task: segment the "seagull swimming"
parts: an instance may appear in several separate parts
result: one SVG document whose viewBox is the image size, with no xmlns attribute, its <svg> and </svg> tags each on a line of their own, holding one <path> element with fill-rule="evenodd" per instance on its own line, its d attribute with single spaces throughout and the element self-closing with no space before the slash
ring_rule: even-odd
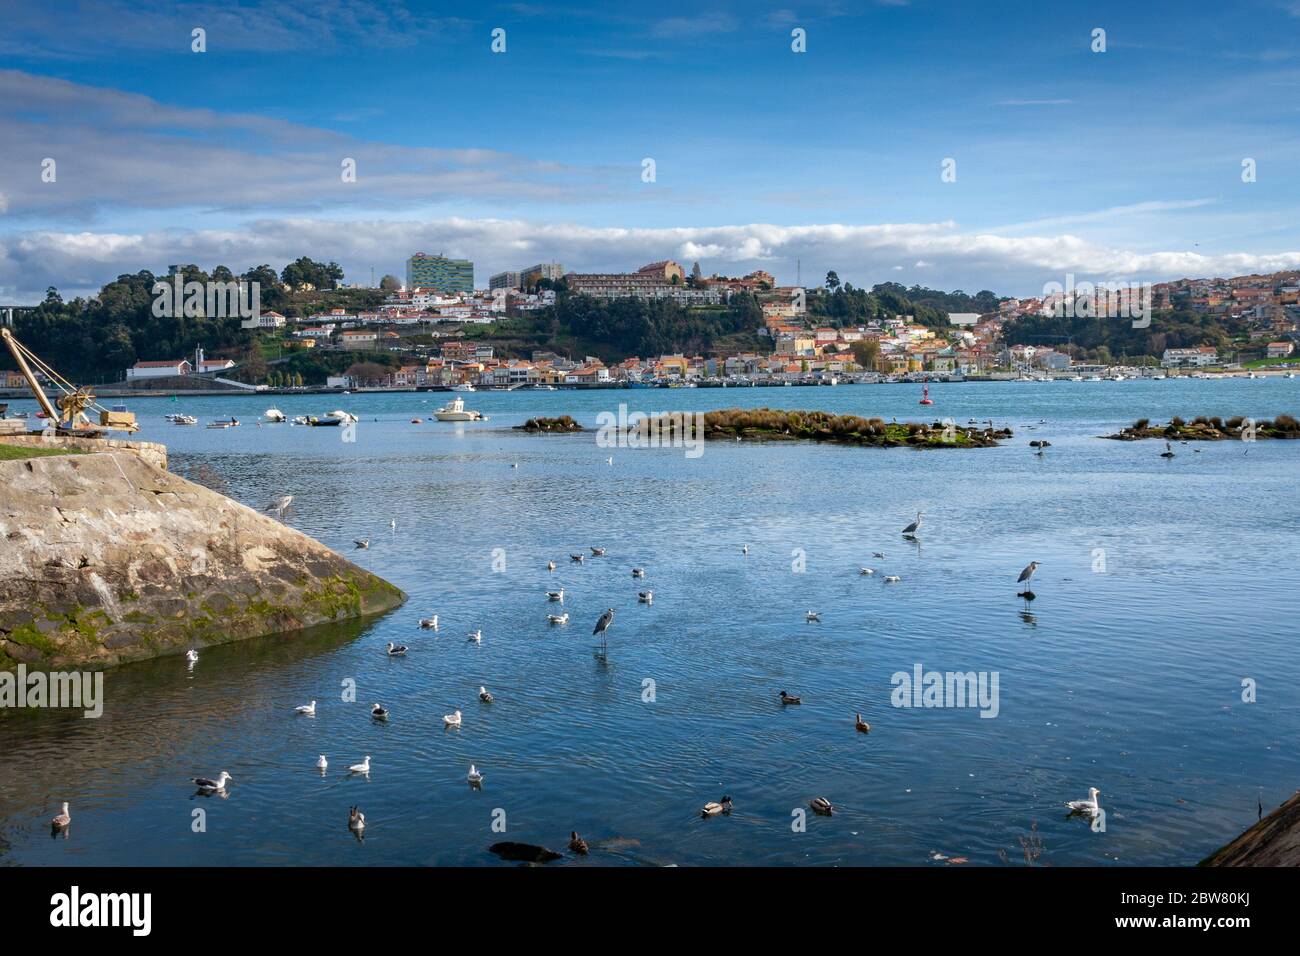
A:
<svg viewBox="0 0 1300 956">
<path fill-rule="evenodd" d="M 189 649 L 186 654 L 186 659 L 191 663 L 197 662 L 199 658 L 198 652 L 194 649 Z"/>
<path fill-rule="evenodd" d="M 370 755 L 366 755 L 361 763 L 350 766 L 349 771 L 355 774 L 364 774 L 368 775 L 370 771 L 370 763 L 371 759 Z"/>
<path fill-rule="evenodd" d="M 444 724 L 448 727 L 455 727 L 459 728 L 462 724 L 462 713 L 458 709 L 452 714 L 443 716 Z"/>
<path fill-rule="evenodd" d="M 1065 805 L 1074 813 L 1079 813 L 1094 816 L 1100 813 L 1100 809 L 1097 798 L 1098 798 L 1100 791 L 1096 788 L 1092 786 L 1089 790 L 1089 797 L 1085 800 L 1080 800 L 1068 801 Z"/>
<path fill-rule="evenodd" d="M 317 769 L 323 772 L 328 768 L 328 762 L 325 755 L 321 753 L 315 765 Z"/>
<path fill-rule="evenodd" d="M 420 619 L 419 624 L 420 628 L 438 630 L 439 628 L 438 619 L 438 615 L 434 615 L 430 618 Z"/>
<path fill-rule="evenodd" d="M 645 578 L 645 573 L 644 569 L 640 568 L 632 568 L 631 573 L 634 578 Z"/>
<path fill-rule="evenodd" d="M 820 612 L 810 610 L 807 611 L 805 616 L 806 622 L 821 622 Z"/>
<path fill-rule="evenodd" d="M 552 560 L 548 560 L 547 567 L 548 571 L 554 571 L 556 568 L 556 563 Z"/>
<path fill-rule="evenodd" d="M 467 636 L 467 642 L 472 642 L 477 644 L 481 644 L 482 638 L 481 629 L 471 632 Z"/>
<path fill-rule="evenodd" d="M 572 562 L 581 563 L 584 561 L 584 556 L 579 554 L 577 555 L 571 554 L 570 557 Z"/>
<path fill-rule="evenodd" d="M 886 555 L 881 552 L 873 552 L 873 557 L 877 559 L 885 559 Z"/>
<path fill-rule="evenodd" d="M 68 802 L 63 802 L 61 812 L 52 818 L 50 822 L 53 829 L 61 829 L 68 826 L 71 821 Z"/>
<path fill-rule="evenodd" d="M 396 645 L 390 641 L 387 645 L 387 653 L 389 657 L 404 656 L 407 652 L 408 648 L 404 645 Z"/>
<path fill-rule="evenodd" d="M 567 624 L 569 617 L 568 613 L 566 612 L 559 615 L 552 614 L 547 616 L 548 623 L 554 625 Z"/>
<path fill-rule="evenodd" d="M 468 782 L 472 785 L 477 786 L 483 781 L 484 775 L 476 769 L 475 765 L 471 763 L 467 777 Z"/>
<path fill-rule="evenodd" d="M 354 539 L 354 544 L 357 549 L 369 549 L 369 538 L 366 539 Z"/>
<path fill-rule="evenodd" d="M 742 547 L 742 554 L 748 555 L 749 551 L 749 547 L 747 544 Z"/>
<path fill-rule="evenodd" d="M 375 703 L 372 708 L 371 714 L 375 719 L 382 720 L 386 720 L 389 714 L 388 709 L 384 708 L 381 704 Z"/>
<path fill-rule="evenodd" d="M 888 575 L 883 578 L 884 583 L 897 583 L 901 581 L 901 577 L 897 575 Z"/>
<path fill-rule="evenodd" d="M 486 690 L 485 686 L 480 686 L 479 695 L 480 700 L 485 703 L 492 703 L 494 699 L 492 694 Z"/>
<path fill-rule="evenodd" d="M 649 591 L 638 592 L 638 598 L 639 602 L 649 604 L 653 603 L 653 591 Z"/>
<path fill-rule="evenodd" d="M 555 591 L 550 591 L 546 592 L 547 598 L 550 602 L 564 602 L 564 588 L 561 588 Z"/>
<path fill-rule="evenodd" d="M 215 780 L 203 777 L 195 778 L 191 778 L 191 782 L 195 784 L 200 790 L 207 793 L 220 792 L 225 790 L 226 783 L 234 779 L 223 769 Z"/>
<path fill-rule="evenodd" d="M 861 567 L 859 573 L 860 575 L 867 576 L 873 575 L 876 573 L 875 569 L 866 567 Z"/>
<path fill-rule="evenodd" d="M 590 547 L 590 550 L 593 556 L 603 556 L 606 552 L 605 548 Z"/>
<path fill-rule="evenodd" d="M 362 831 L 365 827 L 365 817 L 358 807 L 354 806 L 349 809 L 349 829 L 355 831 Z"/>
<path fill-rule="evenodd" d="M 314 715 L 316 708 L 316 701 L 312 700 L 309 704 L 297 706 L 294 713 L 306 715 Z"/>
</svg>

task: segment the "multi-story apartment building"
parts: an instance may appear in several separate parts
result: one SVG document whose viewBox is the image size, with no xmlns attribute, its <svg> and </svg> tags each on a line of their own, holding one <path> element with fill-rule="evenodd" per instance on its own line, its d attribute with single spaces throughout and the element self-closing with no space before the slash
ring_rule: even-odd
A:
<svg viewBox="0 0 1300 956">
<path fill-rule="evenodd" d="M 407 260 L 406 287 L 409 292 L 417 288 L 434 289 L 443 292 L 455 292 L 468 293 L 474 291 L 474 267 L 472 261 L 464 259 L 452 259 L 439 255 L 428 255 L 422 252 L 417 252 Z"/>
<path fill-rule="evenodd" d="M 510 290 L 522 289 L 521 271 L 507 271 L 490 276 L 489 282 L 489 289 L 494 291 L 499 289 Z"/>
<path fill-rule="evenodd" d="M 519 274 L 520 278 L 519 288 L 525 289 L 530 288 L 543 279 L 557 281 L 563 277 L 564 273 L 562 265 L 557 262 L 536 264 L 521 270 Z"/>
</svg>

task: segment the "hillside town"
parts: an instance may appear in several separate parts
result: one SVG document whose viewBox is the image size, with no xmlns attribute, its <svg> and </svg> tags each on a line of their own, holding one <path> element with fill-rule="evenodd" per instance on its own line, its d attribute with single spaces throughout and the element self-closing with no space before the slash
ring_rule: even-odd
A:
<svg viewBox="0 0 1300 956">
<path fill-rule="evenodd" d="M 738 277 L 704 274 L 697 262 L 688 270 L 673 260 L 660 260 L 623 273 L 577 273 L 551 261 L 491 275 L 486 289 L 475 288 L 473 261 L 418 252 L 406 260 L 405 283 L 389 276 L 371 308 L 255 312 L 240 325 L 282 355 L 310 351 L 356 357 L 322 382 L 304 382 L 301 376 L 269 376 L 274 386 L 322 386 L 340 389 L 534 388 L 828 384 L 916 379 L 1087 379 L 1141 376 L 1252 374 L 1255 368 L 1289 373 L 1300 337 L 1300 273 L 1218 279 L 1186 279 L 1116 292 L 1087 285 L 1048 286 L 1040 297 L 995 299 L 997 307 L 983 312 L 946 312 L 946 321 L 923 323 L 911 314 L 879 315 L 864 321 L 836 321 L 817 307 L 839 279 L 831 272 L 825 287 L 783 284 L 761 269 Z M 715 315 L 742 296 L 750 296 L 762 312 L 745 349 L 608 358 L 547 348 L 502 348 L 500 330 L 513 321 L 554 310 L 560 295 L 583 296 L 605 305 L 623 300 L 673 304 L 694 314 Z M 1064 316 L 1090 316 L 1101 322 L 1128 322 L 1140 306 L 1157 314 L 1175 312 L 1229 323 L 1243 331 L 1231 351 L 1211 345 L 1172 346 L 1133 362 L 1082 360 L 1067 334 L 1023 336 L 1024 321 Z M 129 388 L 171 387 L 196 376 L 238 386 L 239 364 L 233 357 L 206 358 L 201 347 L 192 355 L 138 361 L 121 373 Z"/>
</svg>

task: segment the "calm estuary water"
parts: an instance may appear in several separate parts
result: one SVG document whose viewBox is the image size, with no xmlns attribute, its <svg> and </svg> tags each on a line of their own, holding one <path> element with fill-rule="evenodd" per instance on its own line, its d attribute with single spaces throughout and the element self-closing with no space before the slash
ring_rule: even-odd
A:
<svg viewBox="0 0 1300 956">
<path fill-rule="evenodd" d="M 420 394 L 131 400 L 145 439 L 168 443 L 175 472 L 197 476 L 256 508 L 283 492 L 296 496 L 285 520 L 405 589 L 410 603 L 382 619 L 204 650 L 196 667 L 174 657 L 110 670 L 101 720 L 50 712 L 0 713 L 0 864 L 497 864 L 485 848 L 502 838 L 562 848 L 572 828 L 592 842 L 591 856 L 562 864 L 800 864 L 933 865 L 936 853 L 982 865 L 1022 862 L 1019 841 L 1035 824 L 1052 865 L 1193 864 L 1300 787 L 1300 672 L 1296 620 L 1299 442 L 1208 443 L 1162 460 L 1163 445 L 1097 439 L 1138 417 L 1300 414 L 1300 380 L 1253 380 L 935 385 L 930 416 L 1011 424 L 1017 435 L 998 449 L 930 452 L 789 444 L 713 443 L 695 460 L 676 450 L 598 449 L 593 435 L 529 436 L 509 429 L 533 414 L 571 414 L 587 425 L 622 402 L 646 412 L 763 404 L 918 420 L 919 386 L 467 394 L 488 423 L 413 425 L 449 396 Z M 999 712 L 891 707 L 891 674 L 925 670 L 999 672 Z M 291 415 L 345 408 L 362 417 L 352 444 L 338 430 L 252 424 L 270 404 Z M 1066 816 L 1062 804 L 1093 787 L 1101 789 L 1106 832 Z M 227 770 L 235 777 L 227 798 L 196 798 L 187 778 Z M 232 430 L 174 427 L 161 420 L 170 411 L 245 421 Z M 595 658 L 591 626 L 606 607 L 618 608 L 606 663 Z M 840 809 L 794 833 L 792 812 L 820 794 Z M 1031 611 L 1017 595 L 1016 573 L 1033 558 L 1041 562 Z M 548 626 L 545 591 L 563 585 L 571 624 Z M 71 831 L 52 840 L 46 822 L 64 799 L 72 802 Z M 736 804 L 731 816 L 702 820 L 698 808 L 728 793 Z M 370 821 L 361 843 L 345 827 L 353 803 Z M 921 509 L 926 522 L 915 544 L 898 533 Z M 481 791 L 464 782 L 471 761 L 486 775 Z M 1242 679 L 1257 680 L 1258 702 L 1242 703 Z M 384 655 L 387 640 L 411 645 L 404 660 Z M 444 731 L 441 716 L 461 709 L 463 728 Z M 392 709 L 386 725 L 368 717 L 376 700 Z M 417 619 L 436 612 L 441 631 L 420 631 Z M 345 768 L 371 754 L 368 780 Z M 314 698 L 316 717 L 295 717 L 293 707 Z M 805 702 L 783 709 L 776 696 L 784 688 Z M 357 683 L 357 703 L 340 700 L 346 679 Z M 568 554 L 606 547 L 579 567 Z M 206 833 L 191 829 L 195 809 L 206 810 Z M 1035 438 L 1053 442 L 1041 459 L 1027 445 Z M 854 732 L 855 712 L 873 725 L 869 736 Z"/>
</svg>

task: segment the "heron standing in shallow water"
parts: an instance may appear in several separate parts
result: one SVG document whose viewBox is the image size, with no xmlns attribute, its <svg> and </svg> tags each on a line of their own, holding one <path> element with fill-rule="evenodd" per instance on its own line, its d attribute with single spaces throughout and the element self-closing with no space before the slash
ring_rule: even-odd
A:
<svg viewBox="0 0 1300 956">
<path fill-rule="evenodd" d="M 1035 561 L 1031 561 L 1020 573 L 1016 583 L 1025 583 L 1025 590 L 1016 596 L 1024 597 L 1028 600 L 1032 600 L 1034 596 L 1030 586 L 1031 579 L 1039 566 L 1039 562 Z"/>
<path fill-rule="evenodd" d="M 918 531 L 922 523 L 922 512 L 918 511 L 916 520 L 903 529 L 902 534 L 906 536 L 912 536 Z"/>
<path fill-rule="evenodd" d="M 606 633 L 612 623 L 615 611 L 613 608 L 609 608 L 601 616 L 598 620 L 593 630 L 593 635 L 598 635 L 602 637 L 602 645 L 607 644 Z"/>
</svg>

